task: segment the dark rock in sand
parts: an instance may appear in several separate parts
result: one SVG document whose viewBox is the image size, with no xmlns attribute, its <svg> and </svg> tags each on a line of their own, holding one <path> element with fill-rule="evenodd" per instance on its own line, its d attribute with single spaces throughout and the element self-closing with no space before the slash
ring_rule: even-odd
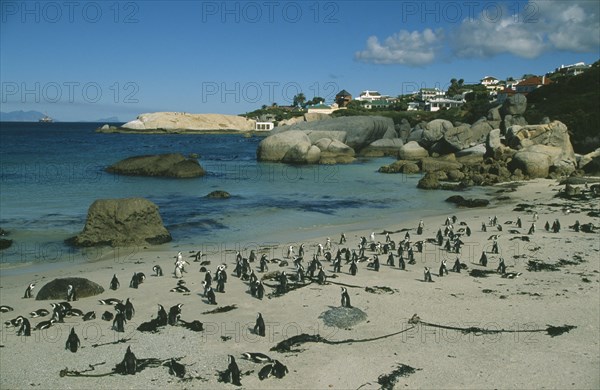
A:
<svg viewBox="0 0 600 390">
<path fill-rule="evenodd" d="M 171 241 L 171 235 L 164 226 L 157 206 L 152 202 L 143 198 L 128 198 L 126 199 L 104 199 L 95 201 L 89 208 L 86 223 L 83 232 L 68 240 L 68 244 L 82 247 L 99 246 L 119 246 L 153 244 L 161 244 Z"/>
<path fill-rule="evenodd" d="M 353 326 L 367 319 L 367 314 L 358 308 L 352 307 L 340 307 L 342 306 L 332 308 L 324 312 L 319 316 L 327 326 L 335 327 L 345 329 Z"/>
<path fill-rule="evenodd" d="M 481 199 L 475 198 L 471 199 L 467 199 L 459 195 L 453 195 L 446 199 L 447 202 L 453 203 L 460 207 L 474 208 L 477 207 L 485 207 L 489 205 L 489 200 L 485 199 Z"/>
<path fill-rule="evenodd" d="M 72 285 L 76 291 L 78 299 L 98 295 L 104 293 L 104 288 L 96 283 L 84 278 L 71 277 L 73 278 L 63 278 L 55 279 L 42 287 L 37 294 L 36 300 L 66 300 L 68 285 Z"/>
<path fill-rule="evenodd" d="M 196 159 L 189 159 L 180 154 L 162 154 L 158 155 L 134 156 L 120 161 L 112 165 L 105 170 L 110 173 L 134 176 L 171 177 L 172 178 L 192 178 L 204 176 L 205 172 Z"/>
<path fill-rule="evenodd" d="M 228 192 L 220 190 L 219 190 L 211 192 L 207 196 L 206 194 L 206 198 L 217 199 L 227 199 L 231 197 L 231 196 Z"/>
</svg>

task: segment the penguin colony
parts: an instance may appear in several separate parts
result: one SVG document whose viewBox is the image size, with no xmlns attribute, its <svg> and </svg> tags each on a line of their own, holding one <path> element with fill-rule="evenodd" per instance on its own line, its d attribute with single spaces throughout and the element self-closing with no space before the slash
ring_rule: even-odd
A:
<svg viewBox="0 0 600 390">
<path fill-rule="evenodd" d="M 437 231 L 435 238 L 413 241 L 408 231 L 395 243 L 390 233 L 385 233 L 383 242 L 377 240 L 379 235 L 372 231 L 368 239 L 362 236 L 354 249 L 347 245 L 347 236 L 342 232 L 337 249 L 333 247 L 331 239 L 327 238 L 324 244 L 316 243 L 311 260 L 304 265 L 307 248 L 302 243 L 296 249 L 292 244 L 285 249 L 284 259 L 271 259 L 265 254 L 258 256 L 253 249 L 247 258 L 237 251 L 234 264 L 219 264 L 212 274 L 210 268 L 210 261 L 202 259 L 207 256 L 200 251 L 190 256 L 195 263 L 200 263 L 200 277 L 191 270 L 190 262 L 185 259 L 182 252 L 177 253 L 171 277 L 177 280 L 176 285 L 164 294 L 165 300 L 181 299 L 179 295 L 190 296 L 190 302 L 196 300 L 195 304 L 217 305 L 217 294 L 224 295 L 228 281 L 228 266 L 232 268 L 230 274 L 248 285 L 248 292 L 254 299 L 263 300 L 266 294 L 282 295 L 289 292 L 289 282 L 305 283 L 309 280 L 325 286 L 332 274 L 343 273 L 355 277 L 365 270 L 379 273 L 382 268 L 378 257 L 382 255 L 388 268 L 397 268 L 402 271 L 417 270 L 415 253 L 422 253 L 425 245 L 440 247 L 456 256 L 450 272 L 459 273 L 469 267 L 460 261 L 462 238 L 470 236 L 472 231 L 465 222 L 458 222 L 456 217 L 448 217 Z M 108 322 L 112 331 L 124 334 L 128 322 L 135 317 L 134 304 L 130 298 L 100 298 L 92 310 L 85 312 L 74 307 L 75 302 L 80 303 L 74 285 L 68 285 L 64 301 L 51 303 L 49 308 L 41 308 L 5 321 L 5 327 L 15 327 L 17 336 L 24 337 L 31 336 L 33 331 L 42 331 L 60 323 L 76 324 L 76 317 L 81 317 L 81 321 L 92 321 L 97 319 Z M 181 326 L 197 332 L 204 330 L 201 321 L 187 321 L 182 319 L 184 303 L 176 303 L 167 309 L 157 302 L 157 313 L 148 322 L 144 322 L 135 330 L 143 332 L 159 332 L 163 326 Z M 264 365 L 257 371 L 260 381 L 272 377 L 281 379 L 289 373 L 287 365 L 260 352 L 246 352 L 241 355 L 244 360 Z M 488 254 L 495 255 L 498 265 L 495 271 L 504 278 L 513 279 L 522 274 L 518 272 L 508 272 L 497 241 L 500 233 L 488 237 L 492 247 L 481 252 L 478 265 L 486 268 L 489 261 Z M 218 380 L 238 386 L 242 385 L 243 376 L 234 356 L 226 355 L 227 365 L 225 371 L 217 371 Z M 154 264 L 149 281 L 143 272 L 134 272 L 129 283 L 130 289 L 143 289 L 145 284 L 151 284 L 153 279 L 166 277 L 160 264 Z M 139 369 L 138 360 L 131 346 L 127 346 L 123 360 L 117 364 L 117 373 L 135 375 Z M 70 331 L 64 343 L 66 352 L 75 353 L 82 348 L 90 347 L 76 334 L 76 326 L 70 326 Z M 434 283 L 434 275 L 438 278 L 450 276 L 446 261 L 442 259 L 436 276 L 429 267 L 424 267 L 422 282 Z M 291 261 L 293 272 L 277 271 L 273 280 L 278 284 L 274 287 L 266 286 L 261 276 L 269 272 L 269 266 L 288 267 Z M 186 378 L 186 366 L 172 357 L 165 365 L 169 373 L 178 378 Z M 346 308 L 352 308 L 351 295 L 357 296 L 341 286 L 341 298 L 331 297 L 331 303 Z M 260 337 L 267 337 L 267 324 L 261 313 L 257 313 L 253 333 Z M 498 222 L 497 217 L 490 217 L 488 223 L 481 226 L 481 232 L 487 232 L 489 228 L 502 233 L 502 224 Z M 108 288 L 116 294 L 122 292 L 118 275 L 114 273 L 108 283 Z M 191 291 L 183 277 L 197 281 L 201 280 L 202 291 Z M 36 283 L 29 283 L 23 295 L 23 299 L 34 299 Z M 561 228 L 557 218 L 551 226 L 548 221 L 544 227 L 547 232 L 559 233 Z M 0 311 L 3 315 L 19 310 L 7 305 L 1 305 Z M 423 236 L 425 227 L 422 219 L 415 230 L 417 236 Z M 534 217 L 527 234 L 535 234 L 537 217 Z M 522 222 L 519 216 L 514 227 L 522 229 Z M 89 308 L 92 299 L 87 299 L 85 303 Z M 570 227 L 578 231 L 579 224 Z M 142 349 L 143 345 L 136 345 L 137 350 Z M 328 266 L 331 270 L 331 275 L 326 270 Z M 504 224 L 512 225 L 511 220 Z M 359 267 L 362 262 L 366 267 Z"/>
</svg>

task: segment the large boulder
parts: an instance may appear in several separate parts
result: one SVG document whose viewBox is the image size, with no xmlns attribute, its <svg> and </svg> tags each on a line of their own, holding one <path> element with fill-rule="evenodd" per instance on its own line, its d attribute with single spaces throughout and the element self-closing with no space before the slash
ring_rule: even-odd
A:
<svg viewBox="0 0 600 390">
<path fill-rule="evenodd" d="M 164 226 L 157 206 L 152 202 L 143 198 L 127 198 L 125 199 L 105 199 L 97 200 L 89 207 L 85 227 L 80 234 L 68 240 L 69 244 L 81 247 L 102 246 L 129 246 L 151 244 L 160 244 L 171 241 L 171 235 Z"/>
<path fill-rule="evenodd" d="M 451 151 L 455 152 L 483 143 L 492 129 L 491 125 L 485 120 L 480 120 L 469 126 L 462 125 L 448 130 L 444 135 L 443 139 L 453 150 Z"/>
<path fill-rule="evenodd" d="M 462 168 L 462 164 L 456 161 L 455 156 L 451 154 L 440 158 L 431 158 L 433 157 L 423 158 L 420 162 L 421 168 L 423 172 L 436 172 L 438 171 L 447 172 L 451 170 L 457 170 Z"/>
<path fill-rule="evenodd" d="M 98 295 L 104 293 L 104 288 L 96 283 L 85 278 L 73 277 L 67 278 L 59 278 L 45 284 L 38 292 L 36 296 L 36 300 L 67 300 L 67 294 L 68 286 L 72 285 L 76 292 L 77 298 L 83 298 Z"/>
<path fill-rule="evenodd" d="M 360 152 L 362 156 L 376 157 L 387 156 L 398 156 L 399 151 L 403 144 L 402 139 L 398 138 L 391 138 L 389 139 L 381 139 L 373 142 L 367 147 Z"/>
<path fill-rule="evenodd" d="M 600 147 L 594 151 L 582 156 L 578 161 L 578 167 L 583 169 L 585 173 L 590 174 L 596 175 L 600 174 Z"/>
<path fill-rule="evenodd" d="M 411 141 L 400 147 L 398 154 L 399 159 L 404 160 L 419 160 L 429 156 L 429 153 L 415 141 Z"/>
<path fill-rule="evenodd" d="M 430 146 L 436 142 L 444 137 L 445 133 L 454 127 L 450 121 L 442 119 L 436 119 L 427 123 L 424 129 L 421 140 L 419 142 L 426 148 Z"/>
<path fill-rule="evenodd" d="M 398 136 L 400 138 L 404 141 L 402 142 L 407 142 L 408 137 L 411 132 L 411 126 L 407 119 L 406 118 L 402 118 L 400 122 L 400 124 L 395 125 L 395 129 Z"/>
<path fill-rule="evenodd" d="M 150 176 L 161 177 L 184 178 L 191 178 L 204 176 L 205 172 L 196 159 L 186 158 L 180 154 L 162 154 L 158 155 L 136 156 L 119 161 L 105 169 L 110 173 L 135 176 Z"/>
<path fill-rule="evenodd" d="M 278 127 L 273 130 L 271 134 L 277 134 L 288 131 L 301 131 L 306 133 L 310 138 L 313 143 L 322 138 L 327 138 L 336 139 L 342 142 L 358 152 L 362 149 L 378 139 L 394 137 L 396 133 L 392 119 L 379 116 L 356 116 L 352 117 L 341 117 L 318 121 L 296 123 L 292 125 L 283 127 Z"/>
<path fill-rule="evenodd" d="M 296 130 L 291 130 L 270 135 L 260 142 L 257 151 L 257 159 L 260 161 L 282 161 L 290 149 L 294 147 L 297 150 L 304 150 L 307 152 L 312 144 L 305 132 Z"/>
<path fill-rule="evenodd" d="M 526 111 L 527 105 L 527 99 L 524 95 L 520 94 L 516 94 L 508 97 L 505 101 L 502 107 L 502 112 L 506 115 L 522 115 Z"/>
<path fill-rule="evenodd" d="M 314 144 L 320 151 L 320 158 L 319 162 L 323 164 L 334 163 L 348 163 L 354 160 L 355 153 L 353 149 L 338 140 L 333 140 L 329 138 L 321 138 Z"/>
<path fill-rule="evenodd" d="M 378 172 L 383 173 L 397 173 L 412 174 L 420 172 L 420 168 L 418 166 L 414 161 L 402 160 L 398 160 L 390 164 L 379 168 Z"/>
<path fill-rule="evenodd" d="M 548 176 L 551 163 L 550 155 L 539 151 L 532 151 L 522 150 L 515 153 L 511 162 L 511 167 L 513 170 L 520 169 L 523 173 L 531 178 L 545 178 Z"/>
</svg>

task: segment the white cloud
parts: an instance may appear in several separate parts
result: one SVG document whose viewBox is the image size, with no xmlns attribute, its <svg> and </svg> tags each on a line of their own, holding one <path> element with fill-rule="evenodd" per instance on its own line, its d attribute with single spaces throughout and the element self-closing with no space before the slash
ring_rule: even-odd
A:
<svg viewBox="0 0 600 390">
<path fill-rule="evenodd" d="M 436 58 L 436 54 L 440 47 L 443 40 L 443 30 L 438 30 L 434 31 L 426 28 L 423 32 L 403 30 L 385 39 L 381 44 L 376 36 L 372 36 L 367 39 L 366 49 L 355 53 L 355 58 L 367 62 L 371 62 L 379 64 L 402 64 L 412 66 L 421 66 L 433 62 Z"/>
<path fill-rule="evenodd" d="M 354 53 L 356 59 L 379 64 L 400 64 L 412 66 L 422 66 L 438 60 L 444 46 L 449 50 L 451 56 L 462 58 L 489 58 L 503 54 L 511 54 L 518 57 L 531 59 L 549 51 L 596 52 L 600 49 L 600 2 L 593 0 L 568 1 L 532 1 L 521 6 L 519 13 L 515 14 L 505 7 L 500 13 L 489 14 L 484 11 L 473 19 L 465 19 L 450 30 L 433 30 L 426 28 L 421 32 L 403 30 L 387 38 L 382 42 L 374 35 L 367 39 L 365 50 Z"/>
</svg>

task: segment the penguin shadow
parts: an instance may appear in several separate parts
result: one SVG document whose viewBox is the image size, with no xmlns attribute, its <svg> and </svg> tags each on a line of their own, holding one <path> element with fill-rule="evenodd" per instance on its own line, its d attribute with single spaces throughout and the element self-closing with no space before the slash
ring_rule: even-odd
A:
<svg viewBox="0 0 600 390">
<path fill-rule="evenodd" d="M 415 279 L 415 280 L 420 282 L 423 283 L 435 283 L 435 281 L 434 280 L 428 281 L 426 281 L 422 279 Z"/>
</svg>

